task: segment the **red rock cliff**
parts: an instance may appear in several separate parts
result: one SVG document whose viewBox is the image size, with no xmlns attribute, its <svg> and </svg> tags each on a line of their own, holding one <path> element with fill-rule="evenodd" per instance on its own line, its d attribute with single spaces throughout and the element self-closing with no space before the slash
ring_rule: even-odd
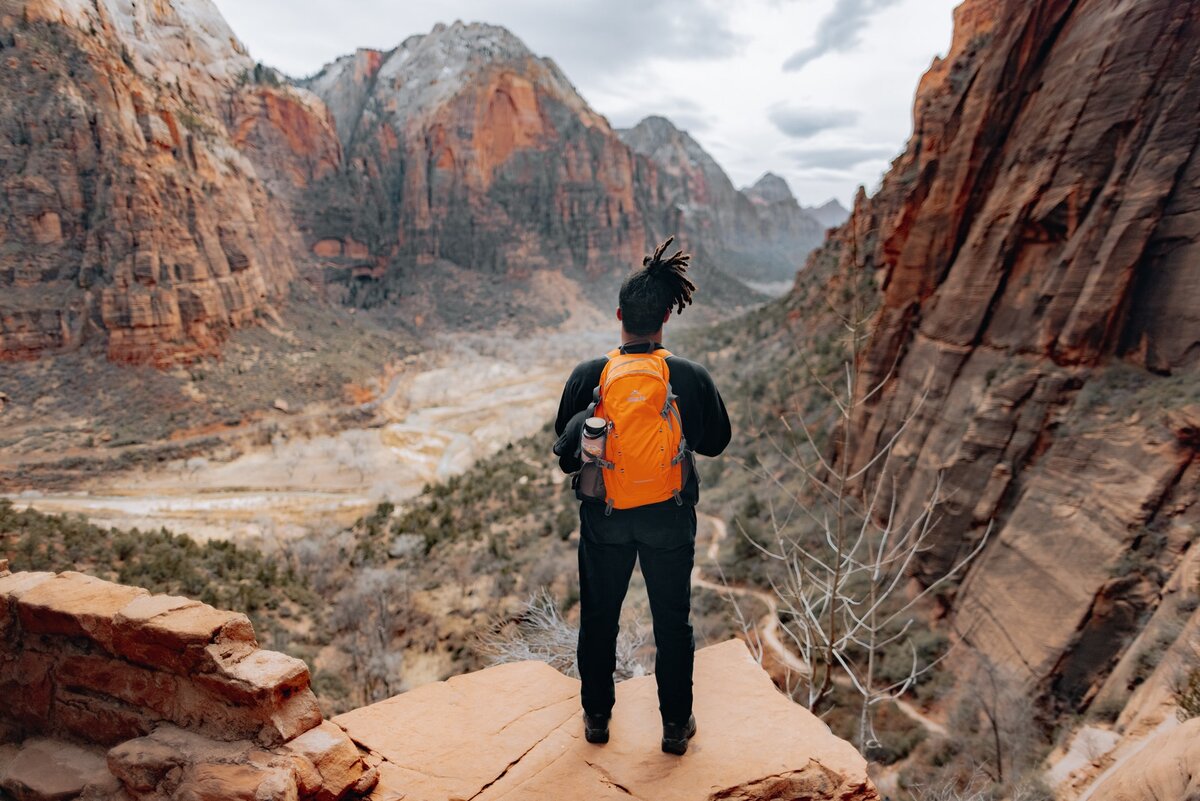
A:
<svg viewBox="0 0 1200 801">
<path fill-rule="evenodd" d="M 385 279 L 380 294 L 401 297 L 418 285 L 468 271 L 452 285 L 454 295 L 487 275 L 499 292 L 510 293 L 538 269 L 562 273 L 585 285 L 624 274 L 661 238 L 676 232 L 698 254 L 694 265 L 708 295 L 748 299 L 746 288 L 729 279 L 724 250 L 735 227 L 697 224 L 681 219 L 679 205 L 684 177 L 629 146 L 583 99 L 552 60 L 535 56 L 508 30 L 491 25 L 455 23 L 409 39 L 390 52 L 362 50 L 331 63 L 305 85 L 326 101 L 337 124 L 345 153 L 345 169 L 315 190 L 306 227 L 316 254 Z M 733 216 L 739 208 L 754 218 L 752 203 L 735 190 L 713 160 L 701 152 L 728 192 L 712 199 L 709 217 Z M 434 293 L 430 303 L 440 306 L 447 293 Z M 543 292 L 542 282 L 530 282 L 529 292 Z M 347 256 L 353 246 L 361 255 Z"/>
<path fill-rule="evenodd" d="M 163 364 L 214 350 L 228 330 L 270 313 L 296 271 L 292 255 L 298 248 L 287 210 L 268 192 L 263 180 L 298 186 L 321 176 L 341 158 L 331 124 L 317 100 L 297 89 L 254 85 L 255 67 L 209 0 L 133 4 L 120 0 L 83 4 L 46 0 L 6 0 L 0 7 L 0 42 L 6 77 L 0 89 L 0 258 L 0 358 L 30 357 L 93 339 L 103 342 L 112 360 Z"/>
<path fill-rule="evenodd" d="M 951 564 L 996 520 L 992 542 L 967 578 L 956 602 L 955 627 L 971 643 L 1072 704 L 1087 698 L 1159 592 L 1155 569 L 1127 567 L 1130 552 L 1169 571 L 1195 530 L 1200 477 L 1196 370 L 1200 359 L 1200 85 L 1200 5 L 1157 0 L 1132 4 L 1108 0 L 968 0 L 957 11 L 953 46 L 922 78 L 915 101 L 913 137 L 874 198 L 861 200 L 827 254 L 857 254 L 881 287 L 881 305 L 861 358 L 863 394 L 880 381 L 884 390 L 865 399 L 854 421 L 856 448 L 838 458 L 859 467 L 912 416 L 895 447 L 900 515 L 909 514 L 928 498 L 938 473 L 944 476 L 940 546 L 925 562 L 929 571 Z M 851 231 L 871 231 L 850 248 Z"/>
</svg>

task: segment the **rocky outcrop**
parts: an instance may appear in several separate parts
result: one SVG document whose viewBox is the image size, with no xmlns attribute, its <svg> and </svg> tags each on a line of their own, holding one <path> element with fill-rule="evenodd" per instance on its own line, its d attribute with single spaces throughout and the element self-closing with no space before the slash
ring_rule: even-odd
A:
<svg viewBox="0 0 1200 801">
<path fill-rule="evenodd" d="M 1200 797 L 1200 719 L 1193 719 L 1179 727 L 1163 733 L 1152 739 L 1140 750 L 1114 767 L 1098 786 L 1083 797 L 1083 801 L 1141 801 L 1145 799 L 1192 799 Z"/>
<path fill-rule="evenodd" d="M 0 786 L 19 799 L 73 798 L 86 791 L 87 799 L 154 799 L 304 798 L 320 801 L 363 796 L 373 785 L 376 773 L 368 769 L 344 731 L 323 719 L 309 685 L 309 670 L 301 660 L 259 648 L 248 618 L 184 598 L 159 595 L 80 574 L 0 571 L 0 724 L 0 738 L 24 743 L 0 762 Z"/>
<path fill-rule="evenodd" d="M 809 712 L 780 693 L 740 640 L 699 650 L 695 669 L 697 734 L 684 762 L 660 752 L 656 689 L 651 676 L 618 684 L 612 743 L 599 748 L 583 741 L 578 682 L 537 661 L 508 664 L 434 683 L 323 722 L 308 684 L 308 668 L 297 659 L 258 648 L 248 619 L 188 599 L 150 593 L 75 573 L 6 572 L 0 563 L 0 724 L 0 788 L 21 801 L 82 798 L 92 801 L 208 801 L 283 799 L 335 801 L 357 798 L 558 798 L 760 799 L 807 798 L 816 801 L 879 801 L 860 755 Z"/>
<path fill-rule="evenodd" d="M 65 736 L 107 745 L 150 733 L 159 723 L 172 723 L 218 739 L 255 741 L 276 746 L 320 723 L 321 715 L 308 684 L 309 672 L 303 661 L 258 648 L 250 622 L 244 615 L 221 611 L 187 598 L 159 595 L 70 572 L 60 574 L 19 572 L 0 579 L 0 631 L 5 647 L 0 659 L 0 687 L 11 700 L 3 714 L 25 733 Z"/>
<path fill-rule="evenodd" d="M 300 250 L 287 209 L 271 191 L 317 179 L 336 166 L 339 154 L 331 123 L 316 99 L 299 89 L 254 84 L 255 66 L 209 0 L 175 0 L 151 4 L 106 0 L 94 4 L 52 0 L 5 0 L 0 13 L 0 37 L 7 76 L 0 89 L 0 305 L 0 358 L 27 358 L 94 339 L 103 343 L 111 360 L 164 364 L 213 352 L 229 331 L 271 313 L 295 273 L 294 253 Z"/>
<path fill-rule="evenodd" d="M 875 801 L 879 798 L 866 774 L 865 761 L 849 744 L 834 737 L 824 723 L 780 693 L 740 640 L 734 640 L 697 651 L 694 678 L 698 732 L 683 759 L 660 753 L 661 726 L 653 677 L 634 678 L 618 684 L 609 744 L 589 745 L 583 738 L 578 682 L 542 663 L 526 662 L 498 666 L 424 687 L 334 718 L 369 755 L 367 760 L 379 766 L 380 781 L 373 798 L 582 799 L 793 799 Z M 468 739 L 470 758 L 464 759 Z"/>
<path fill-rule="evenodd" d="M 880 290 L 879 309 L 861 356 L 860 404 L 854 420 L 851 452 L 836 454 L 841 463 L 856 469 L 893 438 L 898 515 L 910 520 L 942 477 L 938 544 L 921 565 L 925 580 L 966 553 L 993 523 L 992 540 L 954 599 L 954 628 L 971 644 L 1067 704 L 1084 704 L 1160 594 L 1161 581 L 1190 544 L 1195 518 L 1200 342 L 1200 163 L 1200 89 L 1193 77 L 1200 64 L 1200 7 L 1157 0 L 1132 6 L 1108 0 L 1039 3 L 968 0 L 957 11 L 953 44 L 946 58 L 935 62 L 917 89 L 912 138 L 872 199 L 860 197 L 851 220 L 813 263 L 867 270 Z"/>
<path fill-rule="evenodd" d="M 619 131 L 622 140 L 658 168 L 644 178 L 655 183 L 651 190 L 661 227 L 682 233 L 690 244 L 735 277 L 751 280 L 791 280 L 811 251 L 823 241 L 825 226 L 801 209 L 784 180 L 768 172 L 750 189 L 738 191 L 718 163 L 686 132 L 680 130 L 664 117 L 649 116 L 630 129 Z"/>
</svg>

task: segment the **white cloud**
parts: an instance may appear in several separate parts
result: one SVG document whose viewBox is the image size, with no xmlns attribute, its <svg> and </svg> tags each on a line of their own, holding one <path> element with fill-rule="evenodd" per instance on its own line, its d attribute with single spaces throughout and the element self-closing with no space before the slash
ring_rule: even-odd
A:
<svg viewBox="0 0 1200 801">
<path fill-rule="evenodd" d="M 778 130 L 785 135 L 794 138 L 809 138 L 823 131 L 851 126 L 858 121 L 859 112 L 848 109 L 797 107 L 780 103 L 769 110 L 768 117 Z"/>
<path fill-rule="evenodd" d="M 801 69 L 811 62 L 830 52 L 844 52 L 853 48 L 860 43 L 862 30 L 868 23 L 872 15 L 878 11 L 896 4 L 899 0 L 836 0 L 834 6 L 826 16 L 822 18 L 816 27 L 813 43 L 792 54 L 784 63 L 784 69 L 792 71 Z"/>
<path fill-rule="evenodd" d="M 563 0 L 442 0 L 438 4 L 376 0 L 214 0 L 254 57 L 294 75 L 310 74 L 332 59 L 366 45 L 388 50 L 411 34 L 427 32 L 436 22 L 481 20 L 507 26 L 538 54 L 553 57 L 591 105 L 618 126 L 630 126 L 649 113 L 663 114 L 691 133 L 729 173 L 736 185 L 747 185 L 768 169 L 785 177 L 803 204 L 817 204 L 832 196 L 849 205 L 858 183 L 874 188 L 890 157 L 901 150 L 910 131 L 913 90 L 932 57 L 950 44 L 951 9 L 959 0 Z M 771 119 L 777 109 L 838 110 L 854 118 L 841 127 L 825 127 L 800 140 L 781 131 Z M 820 44 L 823 50 L 799 71 L 783 71 L 781 63 Z"/>
</svg>

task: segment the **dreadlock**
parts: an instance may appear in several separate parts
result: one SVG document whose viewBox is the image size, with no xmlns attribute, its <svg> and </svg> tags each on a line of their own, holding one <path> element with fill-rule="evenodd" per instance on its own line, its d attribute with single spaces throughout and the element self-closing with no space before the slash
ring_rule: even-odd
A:
<svg viewBox="0 0 1200 801">
<path fill-rule="evenodd" d="M 622 311 L 623 327 L 629 334 L 642 335 L 655 333 L 660 329 L 665 315 L 674 307 L 679 314 L 691 303 L 696 286 L 686 275 L 691 255 L 679 250 L 667 258 L 662 257 L 674 239 L 673 235 L 660 244 L 651 256 L 643 258 L 643 268 L 630 275 L 622 284 L 619 295 L 619 305 Z"/>
</svg>

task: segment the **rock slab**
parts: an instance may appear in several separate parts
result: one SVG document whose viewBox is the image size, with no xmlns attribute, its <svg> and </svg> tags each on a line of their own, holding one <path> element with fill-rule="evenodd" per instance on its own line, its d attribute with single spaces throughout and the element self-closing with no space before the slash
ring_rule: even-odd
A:
<svg viewBox="0 0 1200 801">
<path fill-rule="evenodd" d="M 427 686 L 333 719 L 355 741 L 380 761 L 380 781 L 371 798 L 418 801 L 571 798 L 677 801 L 700 799 L 771 799 L 794 798 L 877 801 L 878 795 L 866 775 L 866 762 L 849 744 L 835 737 L 824 723 L 782 695 L 740 641 L 734 640 L 697 651 L 694 675 L 695 709 L 699 730 L 686 756 L 679 758 L 660 752 L 661 725 L 653 676 L 619 683 L 609 744 L 597 747 L 584 741 L 578 683 L 539 663 L 528 662 L 499 666 Z"/>
</svg>

